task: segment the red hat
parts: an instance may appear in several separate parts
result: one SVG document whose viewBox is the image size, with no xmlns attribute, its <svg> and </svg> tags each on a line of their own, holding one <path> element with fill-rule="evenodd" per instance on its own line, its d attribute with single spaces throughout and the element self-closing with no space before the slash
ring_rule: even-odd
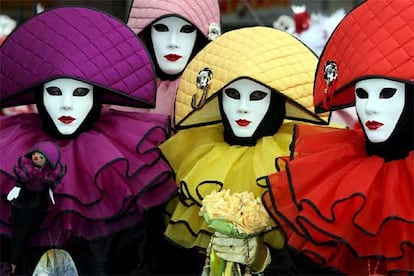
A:
<svg viewBox="0 0 414 276">
<path fill-rule="evenodd" d="M 345 17 L 339 24 L 326 44 L 319 61 L 315 77 L 314 90 L 314 104 L 316 112 L 324 112 L 354 105 L 355 101 L 354 92 L 354 86 L 356 81 L 369 78 L 384 78 L 409 83 L 414 83 L 414 0 L 368 0 L 357 7 L 349 13 Z"/>
</svg>

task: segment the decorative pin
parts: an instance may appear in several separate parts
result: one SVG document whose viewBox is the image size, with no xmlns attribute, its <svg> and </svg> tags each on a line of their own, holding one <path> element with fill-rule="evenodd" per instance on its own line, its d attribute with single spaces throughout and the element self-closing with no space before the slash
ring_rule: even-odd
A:
<svg viewBox="0 0 414 276">
<path fill-rule="evenodd" d="M 193 109 L 201 109 L 204 105 L 206 103 L 207 97 L 207 93 L 208 87 L 211 82 L 213 75 L 212 71 L 208 68 L 206 67 L 200 71 L 196 79 L 196 84 L 198 89 L 202 89 L 202 95 L 200 100 L 198 104 L 196 102 L 196 93 L 193 94 L 191 105 Z"/>
<path fill-rule="evenodd" d="M 325 90 L 325 93 L 327 93 L 328 86 L 332 85 L 333 81 L 338 77 L 338 68 L 336 63 L 332 60 L 328 60 L 325 65 L 324 70 L 324 78 L 327 86 Z"/>
<path fill-rule="evenodd" d="M 220 26 L 216 23 L 210 23 L 210 24 L 208 28 L 208 38 L 209 40 L 213 40 L 217 38 L 217 37 L 221 35 L 221 30 Z"/>
</svg>

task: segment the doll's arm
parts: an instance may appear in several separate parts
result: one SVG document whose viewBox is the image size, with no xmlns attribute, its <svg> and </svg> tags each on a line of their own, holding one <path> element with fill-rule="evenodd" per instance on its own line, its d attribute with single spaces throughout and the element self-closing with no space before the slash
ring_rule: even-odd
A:
<svg viewBox="0 0 414 276">
<path fill-rule="evenodd" d="M 19 196 L 20 190 L 21 192 L 21 187 L 18 187 L 16 186 L 12 188 L 10 192 L 9 192 L 7 196 L 7 200 L 11 201 Z"/>
</svg>

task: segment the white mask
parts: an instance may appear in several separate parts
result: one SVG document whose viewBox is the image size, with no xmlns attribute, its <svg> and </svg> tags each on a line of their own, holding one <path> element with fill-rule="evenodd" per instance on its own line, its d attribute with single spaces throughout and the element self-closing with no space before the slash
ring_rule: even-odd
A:
<svg viewBox="0 0 414 276">
<path fill-rule="evenodd" d="M 151 37 L 157 62 L 161 70 L 165 73 L 171 75 L 177 74 L 183 71 L 188 62 L 194 47 L 197 35 L 197 31 L 194 25 L 176 16 L 170 16 L 159 20 L 152 24 L 151 29 Z"/>
<path fill-rule="evenodd" d="M 369 79 L 358 81 L 355 86 L 356 110 L 366 134 L 369 140 L 374 143 L 380 143 L 385 141 L 389 138 L 396 126 L 399 120 L 403 110 L 405 101 L 405 87 L 404 83 L 385 79 Z"/>
<path fill-rule="evenodd" d="M 93 107 L 93 86 L 90 84 L 76 80 L 67 78 L 60 78 L 45 83 L 43 90 L 43 100 L 45 108 L 59 132 L 63 135 L 71 135 L 76 131 L 83 122 Z"/>
<path fill-rule="evenodd" d="M 240 79 L 233 82 L 223 89 L 223 110 L 227 117 L 233 132 L 236 137 L 252 137 L 258 127 L 262 121 L 270 106 L 271 94 L 271 90 L 268 88 L 252 80 L 246 79 Z"/>
</svg>

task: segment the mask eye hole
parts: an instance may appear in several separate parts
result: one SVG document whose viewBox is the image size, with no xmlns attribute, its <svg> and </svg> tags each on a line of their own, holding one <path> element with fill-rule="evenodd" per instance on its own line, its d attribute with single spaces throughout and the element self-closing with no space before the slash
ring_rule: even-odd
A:
<svg viewBox="0 0 414 276">
<path fill-rule="evenodd" d="M 81 88 L 76 88 L 73 93 L 73 96 L 77 96 L 80 97 L 85 96 L 91 91 L 87 88 L 85 88 L 79 87 Z"/>
<path fill-rule="evenodd" d="M 240 99 L 240 95 L 239 91 L 233 88 L 228 88 L 224 90 L 224 93 L 229 97 L 233 99 Z"/>
<path fill-rule="evenodd" d="M 393 97 L 397 91 L 397 89 L 393 88 L 383 88 L 380 93 L 380 98 L 383 99 L 388 99 Z"/>
<path fill-rule="evenodd" d="M 154 24 L 153 27 L 156 31 L 161 32 L 168 32 L 169 30 L 168 26 L 164 24 L 158 23 L 156 24 Z"/>
<path fill-rule="evenodd" d="M 61 90 L 57 87 L 51 86 L 52 87 L 47 87 L 46 90 L 49 95 L 54 96 L 58 96 L 62 95 L 62 94 Z"/>
<path fill-rule="evenodd" d="M 362 88 L 357 88 L 355 91 L 356 96 L 361 99 L 365 99 L 368 98 L 368 94 L 366 90 Z"/>
<path fill-rule="evenodd" d="M 193 33 L 195 31 L 195 27 L 191 25 L 185 25 L 181 27 L 180 32 L 185 33 Z"/>
<path fill-rule="evenodd" d="M 258 101 L 264 99 L 267 95 L 267 93 L 257 90 L 259 91 L 255 91 L 251 93 L 249 98 L 250 98 L 251 101 Z"/>
</svg>

